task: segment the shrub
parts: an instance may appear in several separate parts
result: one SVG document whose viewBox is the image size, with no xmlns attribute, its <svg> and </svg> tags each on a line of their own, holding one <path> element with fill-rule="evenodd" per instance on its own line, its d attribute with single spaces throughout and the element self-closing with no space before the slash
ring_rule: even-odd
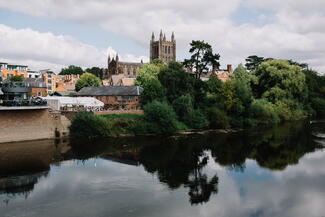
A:
<svg viewBox="0 0 325 217">
<path fill-rule="evenodd" d="M 207 117 L 210 124 L 209 123 L 209 127 L 215 129 L 220 128 L 224 129 L 229 127 L 229 118 L 225 112 L 220 110 L 220 109 L 213 107 L 214 108 L 209 108 L 207 111 Z"/>
<path fill-rule="evenodd" d="M 194 110 L 192 109 L 186 116 L 186 117 L 185 121 L 184 121 L 187 126 L 193 129 L 199 129 L 207 127 L 209 124 L 209 123 L 206 118 L 201 112 L 200 110 Z"/>
<path fill-rule="evenodd" d="M 325 116 L 325 99 L 321 98 L 314 98 L 311 100 L 312 106 L 312 107 L 316 112 L 317 116 Z"/>
<path fill-rule="evenodd" d="M 75 117 L 72 121 L 70 128 L 70 135 L 73 137 L 85 137 L 89 138 L 94 137 L 100 137 L 109 136 L 110 131 L 111 127 L 110 123 L 108 122 L 106 118 L 87 112 L 79 112 L 81 113 L 77 113 Z"/>
<path fill-rule="evenodd" d="M 305 117 L 306 115 L 302 108 L 302 106 L 297 102 L 291 99 L 284 99 L 280 101 L 277 101 L 276 104 L 276 108 L 280 118 L 285 121 L 295 120 L 299 120 Z"/>
<path fill-rule="evenodd" d="M 178 130 L 177 127 L 177 117 L 172 107 L 166 103 L 164 102 L 153 101 L 153 102 L 148 104 L 144 106 L 145 116 L 144 115 L 145 120 L 151 124 L 152 130 L 156 132 L 157 133 L 172 133 Z"/>
<path fill-rule="evenodd" d="M 193 100 L 191 96 L 192 95 L 186 94 L 188 95 L 184 95 L 177 98 L 173 101 L 173 104 L 172 104 L 175 111 L 179 118 L 179 120 L 184 122 L 189 114 L 190 113 L 192 112 L 193 108 Z"/>
<path fill-rule="evenodd" d="M 259 123 L 264 124 L 273 123 L 273 124 L 281 122 L 277 112 L 277 108 L 270 102 L 264 99 L 257 99 L 253 101 L 250 107 L 250 117 L 254 118 Z"/>
</svg>

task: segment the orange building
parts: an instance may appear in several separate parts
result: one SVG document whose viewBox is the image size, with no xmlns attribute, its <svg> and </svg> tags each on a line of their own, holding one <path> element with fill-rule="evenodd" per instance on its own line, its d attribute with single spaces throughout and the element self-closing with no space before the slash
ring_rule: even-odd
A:
<svg viewBox="0 0 325 217">
<path fill-rule="evenodd" d="M 233 72 L 232 65 L 228 64 L 227 67 L 227 69 L 213 70 L 210 77 L 213 76 L 217 76 L 218 78 L 219 79 L 224 82 L 228 81 L 230 78 L 230 76 Z"/>
<path fill-rule="evenodd" d="M 68 92 L 75 91 L 75 85 L 77 81 L 80 77 L 80 75 L 58 75 L 48 70 L 47 71 L 43 71 L 43 77 L 45 84 L 46 84 L 48 93 L 61 92 Z"/>
<path fill-rule="evenodd" d="M 28 66 L 22 65 L 14 65 L 6 63 L 4 63 L 0 62 L 0 76 L 2 79 L 2 80 L 15 76 L 24 76 L 22 77 L 26 78 L 28 77 L 27 70 Z"/>
</svg>

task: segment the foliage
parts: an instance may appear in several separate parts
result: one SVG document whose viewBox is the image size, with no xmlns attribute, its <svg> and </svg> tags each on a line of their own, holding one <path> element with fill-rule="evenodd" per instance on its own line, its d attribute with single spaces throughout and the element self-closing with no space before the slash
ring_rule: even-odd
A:
<svg viewBox="0 0 325 217">
<path fill-rule="evenodd" d="M 230 126 L 229 122 L 229 118 L 225 112 L 215 107 L 212 107 L 208 109 L 206 113 L 207 113 L 207 118 L 209 122 L 209 127 L 213 129 L 214 129 L 223 128 L 221 129 L 229 128 Z"/>
<path fill-rule="evenodd" d="M 151 129 L 148 129 L 152 132 L 157 133 L 172 133 L 176 131 L 177 131 L 177 118 L 176 114 L 173 109 L 169 104 L 162 102 L 157 101 L 153 101 L 153 102 L 148 104 L 144 106 L 145 115 L 144 117 L 147 122 L 151 124 Z"/>
<path fill-rule="evenodd" d="M 264 61 L 265 61 L 264 57 L 260 57 L 255 55 L 251 55 L 253 56 L 250 56 L 246 58 L 246 62 L 245 67 L 246 65 L 247 70 L 252 71 L 253 71 Z"/>
<path fill-rule="evenodd" d="M 137 119 L 143 117 L 143 114 L 107 114 L 103 115 L 100 115 L 106 118 L 112 119 L 117 118 L 132 119 Z"/>
<path fill-rule="evenodd" d="M 323 98 L 316 97 L 311 100 L 312 107 L 316 112 L 317 115 L 323 117 L 325 116 L 325 99 Z"/>
<path fill-rule="evenodd" d="M 217 91 L 222 85 L 222 81 L 216 76 L 211 76 L 209 80 L 207 81 L 206 81 L 208 92 L 213 93 L 217 92 Z"/>
<path fill-rule="evenodd" d="M 188 94 L 194 95 L 195 88 L 194 90 L 194 88 L 195 78 L 191 77 L 191 75 L 184 70 L 182 65 L 176 62 L 170 62 L 167 68 L 161 70 L 159 74 L 158 73 L 158 78 L 160 82 L 166 89 L 166 95 L 169 102 L 173 102 L 174 100 L 180 96 Z"/>
<path fill-rule="evenodd" d="M 90 73 L 101 79 L 103 79 L 103 69 L 102 69 L 98 67 L 91 67 L 93 68 L 88 68 L 84 71 Z"/>
<path fill-rule="evenodd" d="M 10 80 L 12 82 L 20 82 L 24 81 L 24 79 L 23 75 L 15 75 L 11 77 Z"/>
<path fill-rule="evenodd" d="M 151 102 L 155 100 L 162 101 L 163 101 L 166 99 L 165 94 L 166 90 L 165 89 L 158 80 L 148 80 L 143 86 L 144 89 L 142 93 L 141 94 L 141 101 L 142 105 L 144 105 Z"/>
<path fill-rule="evenodd" d="M 193 40 L 190 44 L 191 47 L 189 51 L 192 54 L 190 59 L 185 59 L 183 65 L 187 68 L 194 72 L 196 78 L 200 78 L 202 74 L 206 74 L 210 71 L 209 70 L 211 67 L 215 69 L 219 68 L 220 64 L 219 61 L 220 55 L 218 54 L 213 54 L 213 51 L 211 45 L 203 41 L 197 41 Z"/>
<path fill-rule="evenodd" d="M 174 110 L 178 116 L 180 121 L 184 122 L 186 119 L 188 115 L 193 109 L 193 100 L 191 96 L 192 95 L 187 94 L 182 96 L 181 96 L 177 98 L 173 101 L 172 105 L 174 109 Z"/>
<path fill-rule="evenodd" d="M 58 74 L 63 75 L 82 75 L 84 72 L 81 67 L 76 66 L 72 65 L 71 65 L 67 68 L 62 68 L 60 73 Z"/>
<path fill-rule="evenodd" d="M 209 124 L 208 120 L 207 119 L 203 113 L 200 110 L 196 109 L 192 109 L 186 116 L 186 118 L 184 122 L 186 125 L 192 129 L 201 129 L 206 128 Z"/>
<path fill-rule="evenodd" d="M 101 80 L 97 77 L 94 75 L 90 73 L 85 73 L 81 75 L 79 80 L 77 80 L 75 87 L 77 92 L 78 91 L 80 90 L 84 87 L 97 87 L 101 86 Z"/>
<path fill-rule="evenodd" d="M 288 61 L 284 60 L 271 60 L 262 63 L 255 71 L 255 75 L 257 76 L 258 80 L 258 84 L 256 88 L 257 96 L 259 97 L 263 97 L 274 103 L 277 101 L 287 98 L 291 98 L 296 100 L 303 101 L 306 99 L 307 88 L 304 74 L 299 66 L 290 65 Z"/>
<path fill-rule="evenodd" d="M 83 137 L 91 138 L 92 137 L 102 137 L 109 136 L 109 133 L 112 126 L 109 123 L 105 117 L 100 116 L 87 112 L 79 112 L 81 113 L 77 113 L 75 117 L 72 121 L 70 128 L 70 132 L 71 136 L 76 138 Z"/>
<path fill-rule="evenodd" d="M 136 80 L 135 85 L 138 86 L 144 87 L 146 84 L 152 80 L 157 80 L 158 78 L 159 71 L 166 67 L 164 63 L 159 60 L 155 60 L 151 63 L 145 64 L 139 68 L 139 73 Z"/>
<path fill-rule="evenodd" d="M 284 99 L 276 102 L 275 104 L 277 108 L 278 114 L 281 119 L 282 120 L 286 121 L 293 120 L 299 120 L 307 116 L 303 110 L 302 105 L 298 102 L 292 99 Z"/>
<path fill-rule="evenodd" d="M 266 124 L 273 123 L 278 123 L 280 122 L 280 118 L 279 118 L 276 106 L 270 102 L 264 99 L 257 99 L 253 101 L 250 108 L 250 117 L 256 120 L 256 123 Z"/>
</svg>

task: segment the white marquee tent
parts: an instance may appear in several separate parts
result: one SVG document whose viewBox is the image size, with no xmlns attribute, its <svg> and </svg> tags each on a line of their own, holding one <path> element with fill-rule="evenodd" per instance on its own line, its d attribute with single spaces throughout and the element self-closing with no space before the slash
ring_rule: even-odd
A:
<svg viewBox="0 0 325 217">
<path fill-rule="evenodd" d="M 92 97 L 69 97 L 53 96 L 49 96 L 47 97 L 43 97 L 41 98 L 46 100 L 48 105 L 51 109 L 55 111 L 66 110 L 72 110 L 75 108 L 83 108 L 90 111 L 98 111 L 104 108 L 104 103 Z"/>
</svg>

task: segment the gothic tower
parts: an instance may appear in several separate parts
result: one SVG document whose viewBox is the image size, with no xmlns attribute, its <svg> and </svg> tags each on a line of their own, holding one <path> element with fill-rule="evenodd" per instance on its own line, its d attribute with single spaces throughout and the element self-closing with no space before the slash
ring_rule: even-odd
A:
<svg viewBox="0 0 325 217">
<path fill-rule="evenodd" d="M 153 32 L 152 35 L 150 43 L 150 61 L 154 60 L 155 59 L 161 59 L 163 62 L 168 63 L 172 61 L 176 61 L 176 42 L 174 34 L 174 32 L 173 32 L 171 37 L 171 41 L 167 41 L 166 39 L 166 35 L 162 33 L 162 31 L 161 30 L 159 40 L 155 41 L 155 37 Z"/>
</svg>

